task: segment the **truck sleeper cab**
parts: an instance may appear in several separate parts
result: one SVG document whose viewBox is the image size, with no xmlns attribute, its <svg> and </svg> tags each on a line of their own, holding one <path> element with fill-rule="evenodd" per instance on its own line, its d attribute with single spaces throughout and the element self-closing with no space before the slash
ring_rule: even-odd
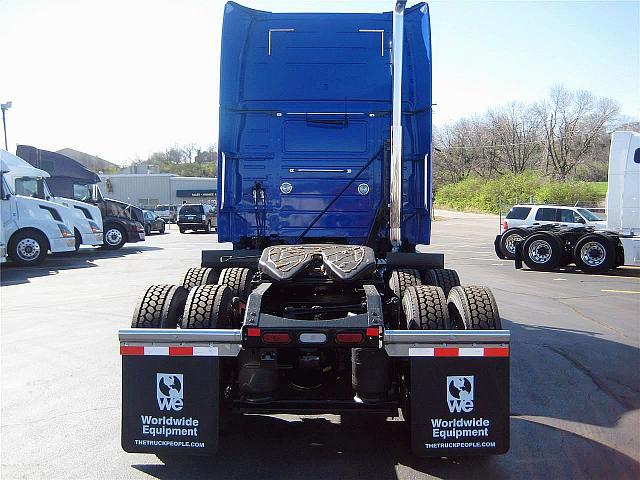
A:
<svg viewBox="0 0 640 480">
<path fill-rule="evenodd" d="M 406 9 L 404 1 L 397 1 L 392 12 L 377 14 L 278 14 L 247 9 L 233 2 L 226 3 L 222 33 L 218 195 L 219 241 L 233 243 L 233 250 L 203 250 L 201 266 L 189 269 L 176 285 L 151 285 L 136 306 L 130 328 L 119 331 L 123 379 L 122 446 L 125 451 L 173 455 L 213 455 L 224 438 L 219 436 L 221 422 L 230 420 L 230 410 L 245 413 L 374 413 L 379 417 L 401 415 L 410 427 L 412 451 L 418 456 L 437 456 L 505 453 L 509 447 L 509 332 L 503 329 L 494 297 L 486 287 L 461 285 L 456 271 L 444 268 L 443 254 L 415 252 L 417 244 L 428 244 L 430 233 L 431 76 L 429 16 L 425 3 Z M 198 421 L 198 429 L 152 430 L 151 417 L 165 425 Z"/>
</svg>

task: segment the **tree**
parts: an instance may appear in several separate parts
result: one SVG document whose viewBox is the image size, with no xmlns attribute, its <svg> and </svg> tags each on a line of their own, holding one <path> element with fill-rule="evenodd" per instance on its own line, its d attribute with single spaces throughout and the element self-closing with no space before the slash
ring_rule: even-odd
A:
<svg viewBox="0 0 640 480">
<path fill-rule="evenodd" d="M 543 129 L 546 153 L 547 169 L 550 165 L 555 175 L 561 179 L 565 179 L 586 157 L 593 148 L 597 138 L 606 132 L 606 127 L 615 120 L 619 112 L 619 104 L 613 100 L 605 98 L 597 98 L 589 92 L 585 91 L 572 92 L 561 86 L 555 86 L 551 91 L 550 98 L 537 104 L 536 109 L 539 117 L 543 124 Z"/>
<path fill-rule="evenodd" d="M 495 153 L 499 159 L 499 163 L 512 173 L 520 173 L 530 168 L 539 156 L 541 149 L 541 121 L 534 108 L 520 103 L 514 102 L 505 107 L 488 111 L 486 118 L 489 130 L 489 141 L 495 143 Z"/>
</svg>

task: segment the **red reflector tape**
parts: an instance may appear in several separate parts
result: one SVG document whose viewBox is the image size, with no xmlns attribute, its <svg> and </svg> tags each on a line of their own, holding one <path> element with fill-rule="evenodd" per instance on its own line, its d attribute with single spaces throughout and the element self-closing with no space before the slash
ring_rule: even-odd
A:
<svg viewBox="0 0 640 480">
<path fill-rule="evenodd" d="M 368 327 L 366 330 L 366 335 L 369 337 L 375 337 L 379 336 L 379 327 Z"/>
<path fill-rule="evenodd" d="M 193 356 L 193 347 L 189 346 L 169 346 L 169 356 Z"/>
<path fill-rule="evenodd" d="M 452 347 L 409 347 L 409 356 L 418 357 L 509 357 L 509 347 Z"/>
<path fill-rule="evenodd" d="M 489 357 L 508 357 L 509 355 L 509 348 L 507 347 L 500 347 L 496 348 L 484 348 L 484 356 Z"/>
<path fill-rule="evenodd" d="M 439 357 L 455 357 L 459 356 L 459 349 L 457 348 L 435 348 L 434 351 L 434 356 Z"/>
<path fill-rule="evenodd" d="M 144 346 L 127 346 L 121 345 L 120 348 L 120 354 L 123 355 L 144 355 Z"/>
<path fill-rule="evenodd" d="M 120 345 L 120 351 L 121 355 L 134 356 L 134 355 L 141 356 L 219 356 L 218 346 L 130 346 Z"/>
</svg>

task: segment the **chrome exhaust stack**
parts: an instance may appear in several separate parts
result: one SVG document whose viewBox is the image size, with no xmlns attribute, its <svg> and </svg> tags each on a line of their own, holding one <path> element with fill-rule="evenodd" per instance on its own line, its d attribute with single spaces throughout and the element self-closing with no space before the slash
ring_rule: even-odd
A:
<svg viewBox="0 0 640 480">
<path fill-rule="evenodd" d="M 392 54 L 393 76 L 391 143 L 390 206 L 390 239 L 393 251 L 399 251 L 401 244 L 401 216 L 402 194 L 402 78 L 404 14 L 406 0 L 397 0 L 393 13 Z"/>
</svg>

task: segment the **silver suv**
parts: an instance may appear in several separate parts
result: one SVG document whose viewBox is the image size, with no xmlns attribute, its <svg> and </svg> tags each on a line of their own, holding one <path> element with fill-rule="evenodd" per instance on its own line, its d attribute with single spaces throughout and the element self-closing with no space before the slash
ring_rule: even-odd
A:
<svg viewBox="0 0 640 480">
<path fill-rule="evenodd" d="M 515 252 L 515 244 L 523 239 L 523 231 L 518 227 L 525 227 L 552 224 L 564 225 L 573 227 L 584 226 L 590 226 L 600 230 L 606 228 L 606 222 L 586 208 L 554 205 L 516 205 L 511 208 L 502 224 L 502 233 L 499 246 L 502 253 L 506 258 L 513 259 Z"/>
</svg>

